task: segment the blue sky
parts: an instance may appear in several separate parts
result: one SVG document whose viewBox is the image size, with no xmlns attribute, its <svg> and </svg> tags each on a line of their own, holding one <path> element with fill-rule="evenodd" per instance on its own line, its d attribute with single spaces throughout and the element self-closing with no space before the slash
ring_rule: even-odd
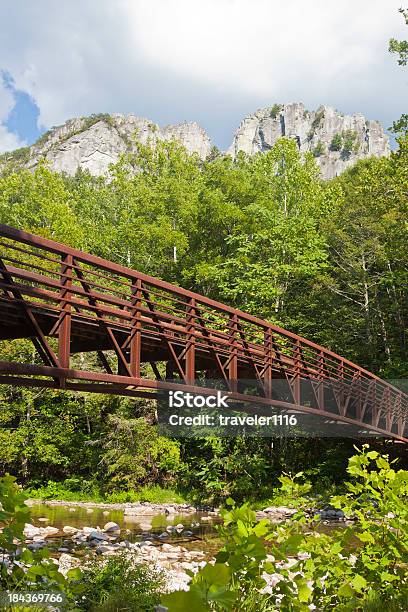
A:
<svg viewBox="0 0 408 612">
<path fill-rule="evenodd" d="M 38 123 L 39 115 L 39 109 L 34 100 L 28 93 L 16 89 L 11 76 L 7 73 L 3 73 L 2 77 L 4 85 L 13 96 L 14 104 L 4 121 L 4 124 L 8 131 L 15 135 L 21 141 L 25 141 L 30 144 L 36 141 L 43 132 Z"/>
<path fill-rule="evenodd" d="M 386 128 L 408 108 L 408 70 L 397 66 L 396 59 L 387 52 L 389 37 L 408 38 L 408 29 L 397 12 L 402 0 L 343 0 L 339 3 L 322 0 L 147 0 L 73 0 L 57 3 L 52 0 L 3 0 L 0 4 L 0 145 L 0 152 L 32 143 L 44 131 L 75 116 L 104 112 L 134 113 L 162 124 L 196 120 L 222 150 L 231 143 L 233 133 L 244 116 L 262 106 L 301 100 L 309 110 L 328 103 L 345 113 L 361 112 L 369 119 L 379 119 Z"/>
</svg>

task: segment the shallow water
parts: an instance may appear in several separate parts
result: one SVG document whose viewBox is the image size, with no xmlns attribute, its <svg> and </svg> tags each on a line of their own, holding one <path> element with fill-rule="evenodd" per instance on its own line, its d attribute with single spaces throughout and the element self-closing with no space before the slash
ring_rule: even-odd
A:
<svg viewBox="0 0 408 612">
<path fill-rule="evenodd" d="M 173 545 L 181 545 L 189 550 L 200 550 L 204 552 L 206 559 L 212 558 L 222 546 L 222 542 L 219 538 L 216 529 L 216 524 L 221 522 L 220 516 L 211 516 L 211 521 L 202 523 L 202 516 L 208 516 L 208 512 L 201 512 L 172 515 L 167 515 L 163 513 L 153 515 L 125 515 L 123 510 L 96 508 L 87 508 L 80 506 L 73 506 L 36 504 L 31 507 L 31 523 L 38 527 L 53 526 L 61 530 L 67 525 L 80 529 L 84 527 L 98 527 L 103 528 L 106 523 L 110 521 L 116 522 L 122 529 L 118 540 L 139 541 L 143 539 L 149 539 L 155 544 L 169 543 Z M 88 548 L 76 545 L 62 532 L 56 536 L 48 539 L 49 546 L 56 549 L 62 546 L 68 548 L 75 554 L 83 554 Z M 158 539 L 159 535 L 165 531 L 167 526 L 182 524 L 185 530 L 191 531 L 193 535 L 187 536 L 182 533 L 170 533 L 166 539 Z M 320 524 L 316 530 L 322 533 L 329 533 L 334 530 L 344 528 L 344 522 L 335 522 L 328 524 Z"/>
<path fill-rule="evenodd" d="M 109 521 L 116 522 L 121 528 L 121 536 L 131 541 L 140 539 L 141 534 L 150 533 L 156 535 L 161 534 L 167 526 L 183 524 L 184 528 L 193 532 L 193 536 L 186 538 L 176 534 L 170 538 L 172 542 L 191 539 L 195 540 L 207 538 L 215 533 L 214 524 L 221 520 L 217 517 L 211 517 L 211 522 L 201 523 L 202 517 L 209 514 L 205 512 L 200 512 L 184 514 L 180 513 L 175 515 L 158 514 L 152 515 L 126 515 L 123 510 L 110 510 L 99 508 L 86 508 L 79 506 L 72 506 L 36 504 L 31 507 L 31 521 L 35 526 L 42 527 L 49 525 L 61 529 L 67 525 L 78 528 L 89 527 L 102 527 Z M 45 522 L 39 519 L 48 519 Z"/>
</svg>

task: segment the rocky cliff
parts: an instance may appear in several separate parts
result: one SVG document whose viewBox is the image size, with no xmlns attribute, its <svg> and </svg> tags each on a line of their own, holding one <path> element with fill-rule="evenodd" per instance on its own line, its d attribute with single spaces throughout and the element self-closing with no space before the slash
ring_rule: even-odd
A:
<svg viewBox="0 0 408 612">
<path fill-rule="evenodd" d="M 315 111 L 307 111 L 302 103 L 291 103 L 293 104 L 279 105 L 260 109 L 244 119 L 235 134 L 233 142 L 228 151 L 234 157 L 240 150 L 250 155 L 269 150 L 278 138 L 284 137 L 294 138 L 302 152 L 311 152 L 315 157 L 321 169 L 322 178 L 328 179 L 338 175 L 358 160 L 372 156 L 379 157 L 389 155 L 390 151 L 389 141 L 379 121 L 368 120 L 361 114 L 343 115 L 330 106 L 321 106 Z"/>
<path fill-rule="evenodd" d="M 162 128 L 149 120 L 132 115 L 111 114 L 113 115 L 97 115 L 69 120 L 63 125 L 52 129 L 42 137 L 31 147 L 25 150 L 24 163 L 29 168 L 35 167 L 41 159 L 46 159 L 54 170 L 72 175 L 79 169 L 86 170 L 96 176 L 106 174 L 110 164 L 117 162 L 121 154 L 136 149 L 136 142 L 147 143 L 149 139 L 153 144 L 159 140 L 168 141 L 174 139 L 184 145 L 189 152 L 196 153 L 203 159 L 209 155 L 212 144 L 205 131 L 195 122 L 167 126 Z"/>
<path fill-rule="evenodd" d="M 301 102 L 260 109 L 244 119 L 235 134 L 232 145 L 227 152 L 234 157 L 240 150 L 250 155 L 269 150 L 278 139 L 284 136 L 295 139 L 302 152 L 312 152 L 321 168 L 322 178 L 329 179 L 339 174 L 358 160 L 374 155 L 378 157 L 388 155 L 390 151 L 388 138 L 379 122 L 365 119 L 362 114 L 343 115 L 331 107 L 321 106 L 315 111 L 307 111 Z M 163 128 L 148 120 L 134 115 L 103 114 L 69 120 L 64 125 L 51 129 L 32 146 L 1 156 L 0 167 L 11 160 L 32 169 L 44 157 L 54 170 L 73 175 L 78 169 L 87 170 L 93 175 L 107 174 L 110 163 L 115 163 L 123 152 L 135 150 L 137 140 L 142 143 L 175 140 L 185 146 L 189 152 L 198 154 L 202 160 L 209 156 L 213 145 L 205 131 L 195 122 L 167 126 Z"/>
</svg>

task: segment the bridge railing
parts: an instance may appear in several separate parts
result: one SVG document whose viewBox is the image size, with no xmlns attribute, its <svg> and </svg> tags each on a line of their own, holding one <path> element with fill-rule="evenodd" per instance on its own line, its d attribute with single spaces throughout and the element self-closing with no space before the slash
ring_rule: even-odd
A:
<svg viewBox="0 0 408 612">
<path fill-rule="evenodd" d="M 24 326 L 27 336 L 34 336 L 49 366 L 66 370 L 72 368 L 73 354 L 87 349 L 87 337 L 92 335 L 102 360 L 104 349 L 113 350 L 118 357 L 120 375 L 137 379 L 141 377 L 142 350 L 160 355 L 161 350 L 170 355 L 177 374 L 186 381 L 194 380 L 198 370 L 210 364 L 234 391 L 238 378 L 246 374 L 257 380 L 266 396 L 272 394 L 273 379 L 285 379 L 288 383 L 294 404 L 300 404 L 300 380 L 313 380 L 317 409 L 324 409 L 324 387 L 329 382 L 337 399 L 339 412 L 346 416 L 353 404 L 353 417 L 363 421 L 366 413 L 371 410 L 371 424 L 403 435 L 408 413 L 408 398 L 403 392 L 350 361 L 310 341 L 277 326 L 193 292 L 78 250 L 4 225 L 0 225 L 0 303 L 2 338 L 16 338 Z M 110 366 L 106 361 L 105 366 L 109 375 Z"/>
</svg>

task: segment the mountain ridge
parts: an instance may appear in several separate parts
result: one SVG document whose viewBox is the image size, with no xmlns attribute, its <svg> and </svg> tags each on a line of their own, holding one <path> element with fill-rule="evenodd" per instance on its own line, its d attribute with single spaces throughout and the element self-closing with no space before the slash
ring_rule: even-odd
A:
<svg viewBox="0 0 408 612">
<path fill-rule="evenodd" d="M 329 179 L 340 174 L 357 161 L 371 156 L 382 157 L 390 154 L 389 140 L 379 121 L 369 120 L 360 113 L 345 115 L 329 106 L 321 105 L 314 111 L 308 111 L 302 103 L 295 102 L 264 107 L 244 117 L 234 134 L 232 143 L 225 153 L 234 157 L 241 151 L 249 155 L 268 151 L 279 137 L 295 138 L 301 152 L 309 152 L 314 155 L 320 168 L 322 178 Z M 175 140 L 184 146 L 191 153 L 195 153 L 202 159 L 208 158 L 213 148 L 213 143 L 203 128 L 197 122 L 187 122 L 161 127 L 148 119 L 131 114 L 103 113 L 86 117 L 72 118 L 48 131 L 33 145 L 0 156 L 0 169 L 9 161 L 17 161 L 18 165 L 34 169 L 42 159 L 46 159 L 53 170 L 73 175 L 79 168 L 96 176 L 108 174 L 110 164 L 115 163 L 124 152 L 136 150 L 135 140 L 142 143 Z"/>
</svg>

